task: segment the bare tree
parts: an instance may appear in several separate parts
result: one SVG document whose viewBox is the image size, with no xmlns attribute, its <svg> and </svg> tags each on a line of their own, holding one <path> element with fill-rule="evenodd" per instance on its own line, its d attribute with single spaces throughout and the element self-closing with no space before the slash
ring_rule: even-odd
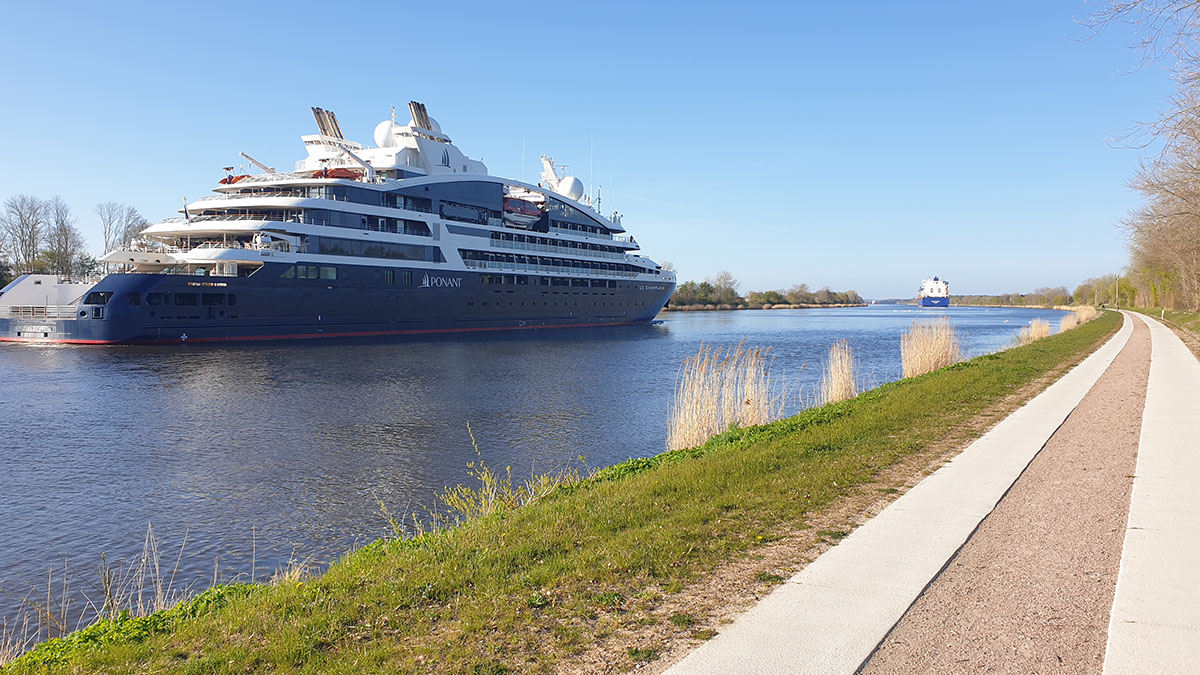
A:
<svg viewBox="0 0 1200 675">
<path fill-rule="evenodd" d="M 132 243 L 141 233 L 145 229 L 150 225 L 149 221 L 139 213 L 135 207 L 131 206 L 124 206 L 121 212 L 120 219 L 120 232 L 118 242 L 121 247 L 129 247 Z"/>
<path fill-rule="evenodd" d="M 111 252 L 119 243 L 121 232 L 121 222 L 125 207 L 110 201 L 97 204 L 92 211 L 99 217 L 102 231 L 104 251 L 106 253 Z"/>
<path fill-rule="evenodd" d="M 56 196 L 44 203 L 48 226 L 45 236 L 46 251 L 44 253 L 51 270 L 63 276 L 70 277 L 77 272 L 77 261 L 84 252 L 85 243 L 82 235 L 76 226 L 70 207 L 60 196 Z"/>
<path fill-rule="evenodd" d="M 43 201 L 30 195 L 17 195 L 6 200 L 0 213 L 0 227 L 8 244 L 12 261 L 17 272 L 34 270 L 42 242 L 45 225 L 45 210 Z"/>
</svg>

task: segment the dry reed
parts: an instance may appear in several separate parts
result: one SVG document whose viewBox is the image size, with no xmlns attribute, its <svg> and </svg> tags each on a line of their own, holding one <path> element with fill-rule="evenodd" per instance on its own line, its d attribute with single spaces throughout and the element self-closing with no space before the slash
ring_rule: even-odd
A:
<svg viewBox="0 0 1200 675">
<path fill-rule="evenodd" d="M 1099 314 L 1096 308 L 1092 306 L 1082 306 L 1073 309 L 1079 324 L 1083 324 L 1096 318 Z"/>
<path fill-rule="evenodd" d="M 1016 343 L 1020 346 L 1026 345 L 1050 335 L 1050 323 L 1042 319 L 1034 319 L 1029 322 L 1029 325 L 1021 328 L 1016 338 Z"/>
<path fill-rule="evenodd" d="M 829 357 L 821 383 L 820 403 L 823 405 L 855 397 L 858 393 L 855 378 L 855 365 L 853 351 L 848 342 L 843 339 L 834 343 L 830 350 Z"/>
<path fill-rule="evenodd" d="M 1061 317 L 1059 324 L 1059 333 L 1064 332 L 1075 328 L 1079 322 L 1077 314 L 1072 312 Z"/>
<path fill-rule="evenodd" d="M 957 333 L 951 324 L 947 316 L 940 319 L 914 323 L 901 336 L 902 373 L 905 378 L 918 376 L 953 364 L 961 360 L 961 345 Z"/>
<path fill-rule="evenodd" d="M 730 428 L 767 424 L 781 417 L 785 400 L 770 375 L 770 349 L 757 347 L 747 348 L 743 342 L 722 351 L 703 344 L 698 353 L 684 361 L 677 381 L 668 426 L 667 449 L 679 449 L 696 447 Z"/>
</svg>

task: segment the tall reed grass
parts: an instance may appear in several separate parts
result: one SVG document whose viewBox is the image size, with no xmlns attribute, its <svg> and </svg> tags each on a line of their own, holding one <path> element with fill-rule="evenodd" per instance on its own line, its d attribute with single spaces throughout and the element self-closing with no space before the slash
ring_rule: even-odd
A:
<svg viewBox="0 0 1200 675">
<path fill-rule="evenodd" d="M 782 414 L 786 398 L 770 375 L 770 348 L 746 347 L 744 341 L 723 351 L 703 344 L 697 354 L 685 360 L 676 382 L 668 426 L 667 449 L 679 449 L 695 447 L 730 428 L 762 425 L 778 419 Z"/>
<path fill-rule="evenodd" d="M 1073 310 L 1076 315 L 1079 324 L 1083 324 L 1096 318 L 1100 312 L 1094 307 L 1089 305 L 1073 308 Z"/>
<path fill-rule="evenodd" d="M 1042 319 L 1032 319 L 1027 326 L 1021 328 L 1014 342 L 1019 346 L 1026 345 L 1050 335 L 1050 323 Z"/>
<path fill-rule="evenodd" d="M 1072 312 L 1061 317 L 1059 324 L 1059 332 L 1064 332 L 1075 328 L 1079 322 L 1077 313 Z"/>
<path fill-rule="evenodd" d="M 961 360 L 962 353 L 960 340 L 948 317 L 938 319 L 913 323 L 901 336 L 902 375 L 906 378 L 921 375 L 953 364 Z"/>
<path fill-rule="evenodd" d="M 846 340 L 842 339 L 834 343 L 830 349 L 829 356 L 821 382 L 820 393 L 820 404 L 822 405 L 855 397 L 859 391 L 855 377 L 855 361 L 852 348 Z"/>
</svg>

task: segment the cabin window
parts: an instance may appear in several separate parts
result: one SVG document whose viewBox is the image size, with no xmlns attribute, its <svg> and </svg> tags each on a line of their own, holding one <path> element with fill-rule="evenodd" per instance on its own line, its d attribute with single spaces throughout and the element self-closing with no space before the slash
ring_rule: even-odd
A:
<svg viewBox="0 0 1200 675">
<path fill-rule="evenodd" d="M 141 305 L 141 297 L 139 293 L 129 293 L 127 296 L 128 304 L 132 306 L 136 306 Z"/>
<path fill-rule="evenodd" d="M 201 299 L 202 305 L 207 306 L 220 306 L 225 304 L 225 294 L 209 293 L 203 293 Z"/>
<path fill-rule="evenodd" d="M 296 268 L 293 266 L 289 266 L 283 273 L 280 277 L 287 279 L 295 278 L 296 274 Z"/>
<path fill-rule="evenodd" d="M 174 306 L 193 306 L 197 304 L 197 298 L 195 293 L 174 293 Z"/>
<path fill-rule="evenodd" d="M 390 269 L 384 271 L 385 283 L 387 285 L 393 285 L 395 281 L 395 271 Z"/>
<path fill-rule="evenodd" d="M 106 305 L 112 297 L 112 292 L 90 292 L 86 297 L 83 304 L 90 305 Z"/>
<path fill-rule="evenodd" d="M 404 270 L 403 276 L 404 280 L 404 284 L 408 285 L 412 285 L 412 270 Z"/>
<path fill-rule="evenodd" d="M 146 302 L 149 305 L 155 306 L 167 304 L 170 304 L 170 293 L 147 293 Z"/>
<path fill-rule="evenodd" d="M 325 280 L 337 280 L 338 276 L 336 267 L 330 266 L 320 266 L 319 271 L 320 279 Z"/>
</svg>

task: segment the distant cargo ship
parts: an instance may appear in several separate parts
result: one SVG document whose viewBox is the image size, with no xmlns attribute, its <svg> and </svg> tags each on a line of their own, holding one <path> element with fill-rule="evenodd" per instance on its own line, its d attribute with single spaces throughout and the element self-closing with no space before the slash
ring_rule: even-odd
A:
<svg viewBox="0 0 1200 675">
<path fill-rule="evenodd" d="M 940 279 L 936 276 L 931 279 L 923 280 L 921 287 L 917 295 L 918 305 L 924 307 L 949 307 L 949 284 L 946 280 Z"/>
</svg>

